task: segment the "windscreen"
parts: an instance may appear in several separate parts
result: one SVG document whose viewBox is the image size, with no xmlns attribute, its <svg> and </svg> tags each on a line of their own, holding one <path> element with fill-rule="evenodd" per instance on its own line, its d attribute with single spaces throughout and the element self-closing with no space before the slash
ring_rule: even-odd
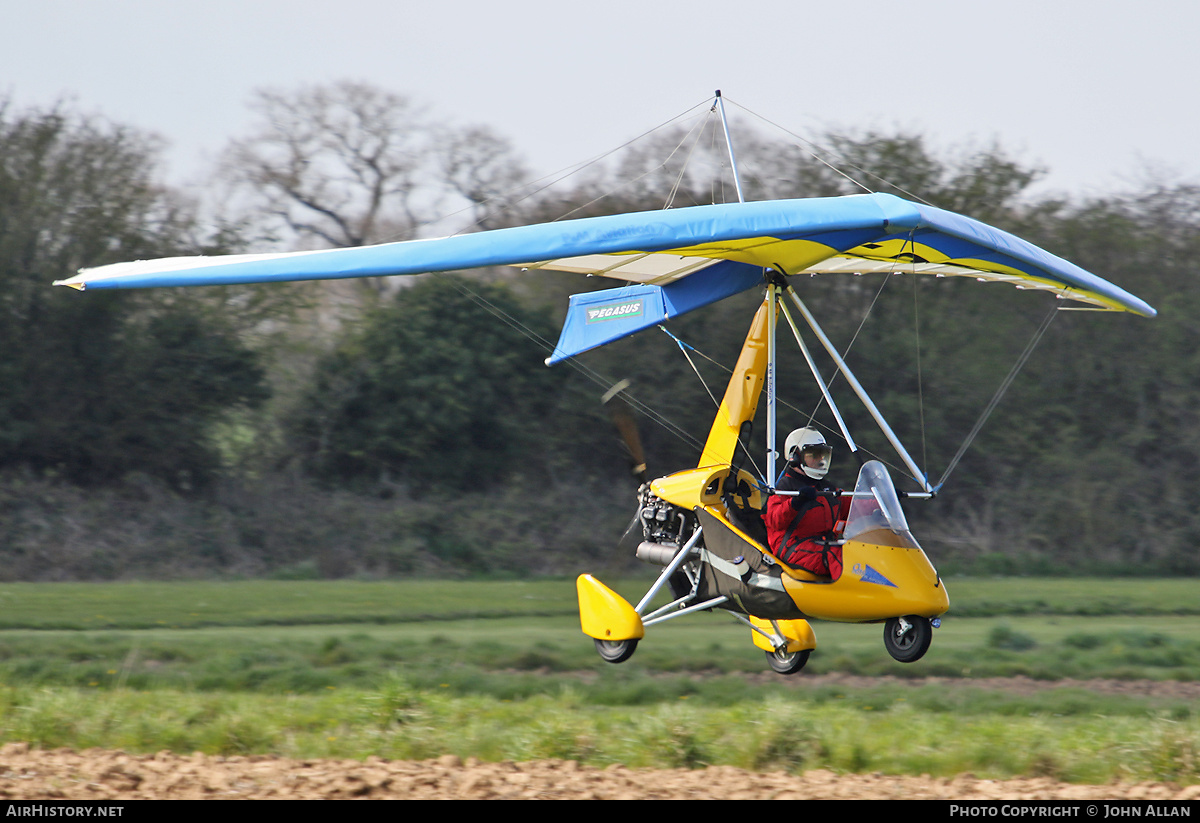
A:
<svg viewBox="0 0 1200 823">
<path fill-rule="evenodd" d="M 900 536 L 914 547 L 918 545 L 912 535 L 900 505 L 899 498 L 886 469 L 880 461 L 868 461 L 860 470 L 844 533 L 845 539 L 852 540 L 868 531 L 886 529 Z"/>
</svg>

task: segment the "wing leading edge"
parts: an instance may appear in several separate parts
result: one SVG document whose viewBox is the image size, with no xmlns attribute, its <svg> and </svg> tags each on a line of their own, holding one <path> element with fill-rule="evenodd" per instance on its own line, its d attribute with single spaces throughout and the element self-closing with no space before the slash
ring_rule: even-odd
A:
<svg viewBox="0 0 1200 823">
<path fill-rule="evenodd" d="M 970 277 L 1044 290 L 1101 308 L 1154 317 L 1155 309 L 1123 289 L 1013 235 L 961 215 L 910 202 L 886 193 L 839 197 L 741 203 L 633 213 L 524 226 L 456 236 L 341 249 L 288 253 L 175 258 L 116 264 L 89 269 L 56 284 L 82 289 L 223 285 L 418 274 L 504 265 L 590 273 L 626 281 L 631 286 L 573 297 L 567 327 L 577 312 L 594 327 L 607 325 L 602 334 L 566 341 L 568 329 L 551 359 L 555 361 L 752 287 L 761 281 L 763 268 L 794 274 L 892 271 Z M 598 302 L 618 304 L 627 297 L 624 315 L 599 317 L 585 314 Z M 641 299 L 640 315 L 631 305 Z"/>
</svg>

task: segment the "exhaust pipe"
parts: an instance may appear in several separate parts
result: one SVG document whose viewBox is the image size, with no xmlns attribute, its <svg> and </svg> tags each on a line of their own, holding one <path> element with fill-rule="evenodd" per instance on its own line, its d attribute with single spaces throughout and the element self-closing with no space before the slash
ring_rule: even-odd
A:
<svg viewBox="0 0 1200 823">
<path fill-rule="evenodd" d="M 680 547 L 676 545 L 650 542 L 643 541 L 639 544 L 636 550 L 636 557 L 643 562 L 650 564 L 664 567 L 670 565 L 679 553 Z"/>
</svg>

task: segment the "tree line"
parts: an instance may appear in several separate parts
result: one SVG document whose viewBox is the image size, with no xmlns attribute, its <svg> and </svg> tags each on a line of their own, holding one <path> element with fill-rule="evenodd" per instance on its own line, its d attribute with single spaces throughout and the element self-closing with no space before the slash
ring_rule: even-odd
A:
<svg viewBox="0 0 1200 823">
<path fill-rule="evenodd" d="M 48 285 L 82 267 L 159 256 L 355 245 L 554 219 L 709 203 L 733 198 L 722 145 L 685 126 L 660 131 L 620 155 L 550 185 L 532 177 L 511 143 L 485 126 L 448 124 L 400 94 L 354 82 L 259 93 L 256 129 L 230 142 L 203 201 L 190 200 L 160 182 L 160 148 L 151 136 L 61 106 L 21 111 L 0 105 L 0 424 L 0 551 L 7 580 L 224 575 L 304 576 L 565 573 L 628 561 L 613 551 L 632 511 L 634 482 L 598 398 L 611 383 L 627 378 L 645 412 L 640 421 L 652 475 L 692 466 L 760 294 L 741 295 L 673 322 L 668 335 L 653 329 L 549 370 L 542 365 L 572 292 L 598 287 L 586 278 L 507 270 L 355 282 L 79 294 Z M 748 199 L 848 194 L 867 186 L 961 212 L 1014 232 L 1143 297 L 1161 313 L 1154 321 L 1115 313 L 1053 312 L 1053 299 L 996 285 L 900 275 L 810 279 L 796 285 L 905 442 L 936 479 L 1045 318 L 1053 317 L 1034 353 L 934 501 L 909 507 L 914 527 L 943 572 L 1196 574 L 1200 523 L 1193 504 L 1200 439 L 1193 270 L 1200 218 L 1200 186 L 1148 178 L 1129 191 L 1082 198 L 1031 195 L 1040 174 L 994 145 L 939 157 L 919 134 L 823 134 L 820 150 L 746 130 L 734 137 Z M 781 425 L 831 424 L 799 356 L 784 357 Z M 842 386 L 843 410 L 867 452 L 897 462 Z M 833 471 L 843 485 L 853 484 L 854 460 L 841 448 Z"/>
</svg>

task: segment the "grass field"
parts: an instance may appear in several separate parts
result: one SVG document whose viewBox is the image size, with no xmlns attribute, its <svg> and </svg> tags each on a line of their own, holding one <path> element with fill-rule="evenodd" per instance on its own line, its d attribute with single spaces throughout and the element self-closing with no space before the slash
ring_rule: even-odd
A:
<svg viewBox="0 0 1200 823">
<path fill-rule="evenodd" d="M 288 625 L 425 621 L 442 617 L 573 616 L 577 606 L 573 580 L 501 581 L 254 581 L 153 583 L 0 583 L 0 628 L 62 629 Z M 1200 616 L 1200 580 L 1183 578 L 1146 580 L 997 578 L 948 580 L 952 618 L 1028 615 L 1189 615 Z M 646 585 L 646 579 L 609 584 L 632 598 Z"/>
<path fill-rule="evenodd" d="M 1062 687 L 1029 696 L 979 689 L 978 678 L 1023 675 L 1043 680 L 1101 678 L 1200 681 L 1200 581 L 1026 580 L 949 580 L 953 608 L 924 660 L 905 666 L 886 656 L 878 625 L 815 624 L 819 646 L 804 674 L 791 679 L 770 675 L 746 628 L 719 612 L 653 626 L 632 660 L 617 667 L 601 662 L 579 629 L 572 581 L 4 584 L 0 595 L 0 740 L 57 746 L 322 756 L 414 758 L 450 753 L 487 759 L 570 758 L 590 763 L 658 766 L 724 763 L 746 767 L 944 774 L 972 771 L 980 776 L 1047 775 L 1069 780 L 1149 779 L 1194 782 L 1200 778 L 1200 710 L 1189 699 L 1118 696 Z M 867 689 L 822 685 L 811 676 L 835 672 L 907 678 Z M 918 678 L 953 678 L 934 686 Z M 617 586 L 632 596 L 639 583 Z"/>
</svg>

